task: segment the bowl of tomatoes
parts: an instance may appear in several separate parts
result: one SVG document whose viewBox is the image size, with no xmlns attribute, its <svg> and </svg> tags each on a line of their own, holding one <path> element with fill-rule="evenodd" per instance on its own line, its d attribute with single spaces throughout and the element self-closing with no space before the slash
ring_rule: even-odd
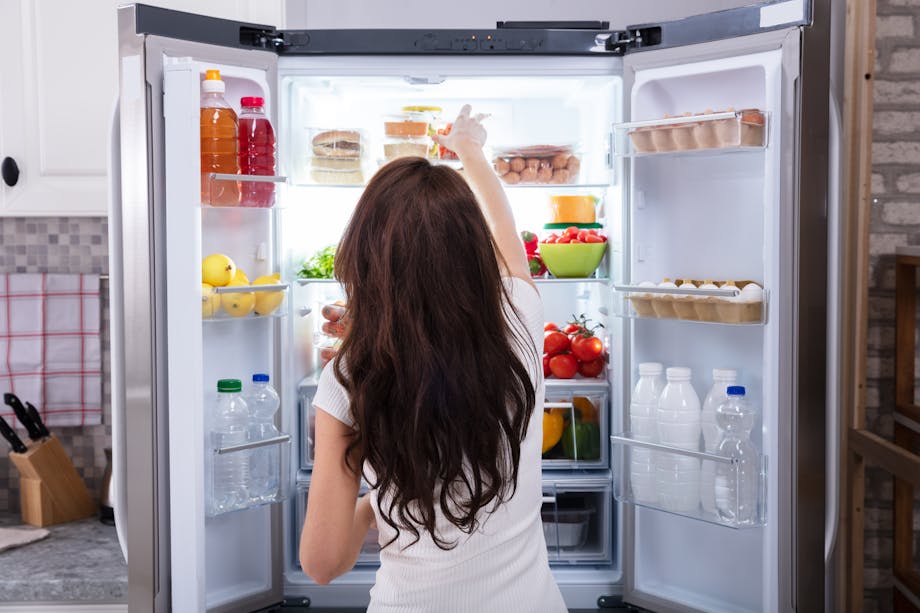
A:
<svg viewBox="0 0 920 613">
<path fill-rule="evenodd" d="M 539 249 L 543 262 L 548 270 L 557 278 L 574 278 L 587 277 L 593 274 L 602 260 L 607 248 L 607 238 L 598 231 L 599 224 L 568 225 L 561 233 L 551 232 L 540 242 Z"/>
</svg>

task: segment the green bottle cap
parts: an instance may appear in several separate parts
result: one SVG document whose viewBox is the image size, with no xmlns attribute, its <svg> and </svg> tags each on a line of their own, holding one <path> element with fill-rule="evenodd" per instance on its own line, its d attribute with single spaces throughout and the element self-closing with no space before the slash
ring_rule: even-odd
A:
<svg viewBox="0 0 920 613">
<path fill-rule="evenodd" d="M 242 387 L 241 380 L 237 379 L 220 379 L 217 384 L 217 388 L 218 392 L 231 392 L 229 393 L 237 392 L 235 393 L 241 392 Z"/>
</svg>

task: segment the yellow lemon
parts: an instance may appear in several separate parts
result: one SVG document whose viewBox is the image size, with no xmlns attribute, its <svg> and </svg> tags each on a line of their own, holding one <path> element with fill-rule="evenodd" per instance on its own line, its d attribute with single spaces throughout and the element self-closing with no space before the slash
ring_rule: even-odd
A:
<svg viewBox="0 0 920 613">
<path fill-rule="evenodd" d="M 221 298 L 216 292 L 213 286 L 207 283 L 201 283 L 201 300 L 202 316 L 205 320 L 213 316 L 219 311 L 221 303 Z"/>
<path fill-rule="evenodd" d="M 216 287 L 226 286 L 233 278 L 236 271 L 236 267 L 232 259 L 225 255 L 221 254 L 212 254 L 202 259 L 202 281 Z"/>
<path fill-rule="evenodd" d="M 232 283 L 238 281 L 247 284 L 251 282 L 246 274 L 241 268 L 237 267 L 233 277 L 229 282 Z"/>
<path fill-rule="evenodd" d="M 240 317 L 247 315 L 252 312 L 255 304 L 255 295 L 251 292 L 227 293 L 221 294 L 221 305 L 231 316 Z M 227 287 L 247 287 L 247 283 L 235 281 L 228 284 Z"/>
<path fill-rule="evenodd" d="M 283 300 L 284 296 L 284 292 L 280 290 L 273 291 L 255 292 L 255 311 L 256 315 L 268 315 L 276 310 Z M 262 276 L 253 281 L 251 285 L 268 285 L 280 283 L 280 272 L 275 274 Z"/>
</svg>

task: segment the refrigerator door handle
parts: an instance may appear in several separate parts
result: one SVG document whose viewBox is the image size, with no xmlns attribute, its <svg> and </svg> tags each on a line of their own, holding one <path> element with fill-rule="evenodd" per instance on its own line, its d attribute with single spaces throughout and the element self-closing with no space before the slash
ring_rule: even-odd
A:
<svg viewBox="0 0 920 613">
<path fill-rule="evenodd" d="M 828 370 L 826 396 L 826 455 L 827 472 L 826 476 L 825 561 L 829 561 L 835 549 L 839 522 L 839 482 L 840 474 L 839 439 L 839 397 L 838 383 L 841 372 L 839 349 L 840 303 L 838 296 L 840 289 L 840 254 L 839 233 L 831 230 L 828 234 L 828 325 L 827 344 Z M 840 221 L 840 200 L 842 125 L 840 106 L 832 91 L 829 97 L 829 169 L 827 218 L 829 230 L 837 227 Z"/>
<path fill-rule="evenodd" d="M 127 489 L 126 485 L 123 371 L 123 321 L 121 293 L 121 265 L 116 255 L 121 253 L 121 186 L 120 111 L 117 97 L 112 112 L 108 146 L 109 176 L 108 194 L 109 206 L 109 281 L 110 351 L 112 455 L 111 503 L 113 508 L 117 537 L 123 554 L 127 562 Z"/>
</svg>

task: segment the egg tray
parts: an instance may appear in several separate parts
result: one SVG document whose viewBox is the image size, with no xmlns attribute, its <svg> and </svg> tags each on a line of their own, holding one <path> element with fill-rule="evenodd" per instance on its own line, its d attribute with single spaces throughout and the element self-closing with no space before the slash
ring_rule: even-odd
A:
<svg viewBox="0 0 920 613">
<path fill-rule="evenodd" d="M 670 296 L 665 294 L 637 293 L 626 297 L 639 317 L 683 320 L 716 323 L 759 323 L 764 321 L 764 301 L 752 302 L 740 302 L 721 297 L 688 295 Z M 735 285 L 740 289 L 754 281 L 738 281 Z M 694 285 L 701 285 L 703 281 L 692 281 Z M 726 282 L 713 282 L 720 287 Z"/>
<path fill-rule="evenodd" d="M 668 119 L 663 120 L 663 125 L 654 125 L 635 128 L 628 132 L 632 144 L 636 153 L 648 153 L 741 147 L 762 147 L 766 145 L 766 118 L 763 112 L 753 109 L 735 112 L 734 118 L 710 118 L 705 115 L 699 116 L 699 120 L 668 124 Z"/>
</svg>

